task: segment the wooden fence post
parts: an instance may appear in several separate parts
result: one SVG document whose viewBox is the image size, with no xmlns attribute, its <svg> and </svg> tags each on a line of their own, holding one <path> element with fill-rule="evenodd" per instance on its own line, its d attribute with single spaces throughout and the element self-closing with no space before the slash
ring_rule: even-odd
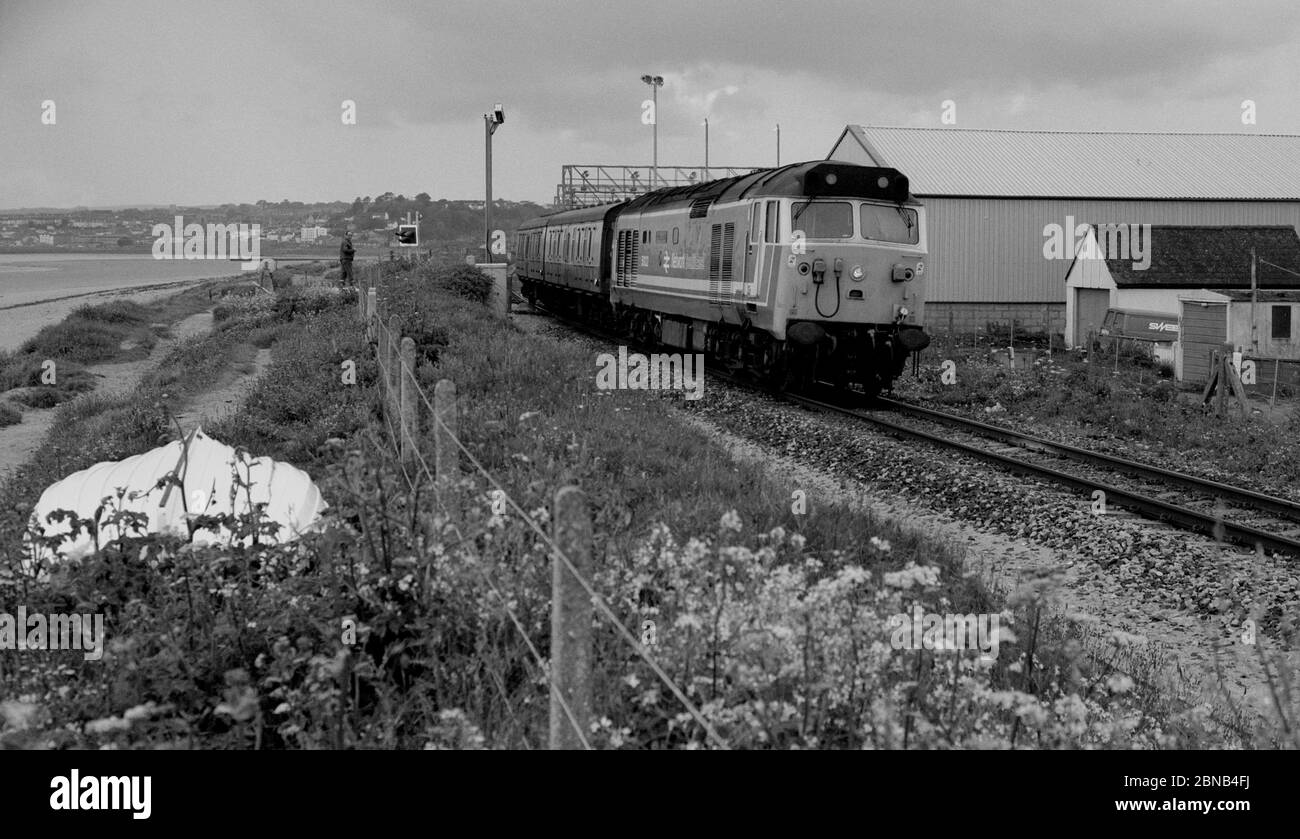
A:
<svg viewBox="0 0 1300 839">
<path fill-rule="evenodd" d="M 404 465 L 413 467 L 415 463 L 416 447 L 419 434 L 417 383 L 414 376 L 415 366 L 415 343 L 411 337 L 401 338 L 399 376 L 400 381 L 399 396 L 400 403 L 399 426 L 401 432 L 400 449 L 400 459 Z"/>
<path fill-rule="evenodd" d="M 367 290 L 365 297 L 365 315 L 367 342 L 375 342 L 377 339 L 377 329 L 376 325 L 377 313 L 377 290 L 372 287 Z"/>
<path fill-rule="evenodd" d="M 400 335 L 397 315 L 389 315 L 388 324 L 388 334 L 387 355 L 385 359 L 387 370 L 387 379 L 390 416 L 396 419 L 400 416 L 400 407 L 398 399 L 400 350 Z"/>
<path fill-rule="evenodd" d="M 1270 408 L 1276 408 L 1276 396 L 1279 372 L 1280 357 L 1274 359 L 1275 363 L 1272 385 L 1272 394 L 1270 400 Z"/>
<path fill-rule="evenodd" d="M 435 469 L 437 480 L 442 489 L 453 483 L 459 472 L 459 450 L 455 438 L 457 430 L 456 386 L 450 379 L 441 379 L 436 384 L 434 394 L 434 403 Z"/>
<path fill-rule="evenodd" d="M 591 710 L 592 606 L 591 598 L 557 553 L 552 559 L 553 569 L 551 643 L 550 661 L 552 682 L 549 744 L 551 749 L 581 749 L 583 743 L 573 728 L 575 721 L 584 738 L 588 735 Z M 584 493 L 578 487 L 570 485 L 559 489 L 554 498 L 553 536 L 557 547 L 571 562 L 575 570 L 587 580 L 591 579 L 592 525 Z M 573 717 L 572 722 L 557 697 L 563 697 Z"/>
</svg>

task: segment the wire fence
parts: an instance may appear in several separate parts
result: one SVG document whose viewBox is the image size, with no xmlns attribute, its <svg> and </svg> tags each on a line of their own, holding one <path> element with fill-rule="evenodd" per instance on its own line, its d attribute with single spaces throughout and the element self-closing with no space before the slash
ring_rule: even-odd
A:
<svg viewBox="0 0 1300 839">
<path fill-rule="evenodd" d="M 546 533 L 463 442 L 456 431 L 456 399 L 454 382 L 441 380 L 432 399 L 417 380 L 414 340 L 399 334 L 394 315 L 385 322 L 384 303 L 378 293 L 392 273 L 379 264 L 366 267 L 357 310 L 376 351 L 383 391 L 382 413 L 405 479 L 412 493 L 423 478 L 445 491 L 459 475 L 462 456 L 549 550 L 554 564 L 552 594 L 552 660 L 544 659 L 495 581 L 481 565 L 474 566 L 521 637 L 549 685 L 552 701 L 551 748 L 592 748 L 585 729 L 590 706 L 589 661 L 591 654 L 590 611 L 593 607 L 642 660 L 718 748 L 726 749 L 728 744 L 596 590 L 590 580 L 591 526 L 585 499 L 577 487 L 562 487 L 556 494 L 551 524 L 557 536 L 567 531 L 577 539 L 558 539 Z M 432 421 L 436 460 L 432 468 L 421 450 L 420 415 L 427 412 Z M 453 523 L 452 529 L 465 544 L 458 527 Z M 444 492 L 434 493 L 442 505 Z"/>
</svg>

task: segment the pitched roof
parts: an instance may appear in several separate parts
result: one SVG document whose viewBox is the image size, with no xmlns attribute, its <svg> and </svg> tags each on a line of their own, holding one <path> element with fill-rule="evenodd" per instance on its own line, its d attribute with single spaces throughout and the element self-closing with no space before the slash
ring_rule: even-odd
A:
<svg viewBox="0 0 1300 839">
<path fill-rule="evenodd" d="M 835 145 L 850 143 L 861 148 L 875 165 L 896 168 L 909 178 L 912 192 L 918 196 L 970 196 L 1122 199 L 1300 200 L 1300 135 L 1076 132 L 913 128 L 848 125 Z"/>
<path fill-rule="evenodd" d="M 1144 260 L 1134 259 L 1131 244 L 1129 254 L 1105 255 L 1105 263 L 1118 287 L 1221 288 L 1250 288 L 1251 248 L 1255 249 L 1257 258 L 1256 283 L 1259 288 L 1300 288 L 1300 237 L 1292 226 L 1172 226 L 1152 225 L 1146 246 L 1150 251 L 1150 264 L 1143 270 L 1135 269 L 1133 264 Z M 1107 239 L 1104 225 L 1100 230 L 1094 225 L 1094 230 L 1104 251 Z"/>
</svg>

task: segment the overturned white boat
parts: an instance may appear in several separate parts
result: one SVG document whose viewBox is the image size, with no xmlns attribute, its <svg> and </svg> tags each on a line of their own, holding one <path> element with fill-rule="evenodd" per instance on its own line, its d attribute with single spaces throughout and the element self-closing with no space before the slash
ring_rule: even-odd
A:
<svg viewBox="0 0 1300 839">
<path fill-rule="evenodd" d="M 73 512 L 79 519 L 95 521 L 100 547 L 118 538 L 158 534 L 188 537 L 191 518 L 196 515 L 220 516 L 228 513 L 239 521 L 261 506 L 260 518 L 280 525 L 274 535 L 260 534 L 259 543 L 287 542 L 318 528 L 327 505 L 310 476 L 291 464 L 242 454 L 196 430 L 185 438 L 145 453 L 114 462 L 102 462 L 64 478 L 46 489 L 33 509 L 29 523 L 28 556 L 36 568 L 56 558 L 79 559 L 96 550 L 96 536 L 83 527 L 73 534 L 73 524 L 65 517 L 50 521 L 49 514 L 62 510 Z M 193 532 L 193 545 L 231 544 L 234 534 L 224 525 L 216 525 Z M 63 537 L 53 550 L 35 537 Z M 136 523 L 115 514 L 121 511 L 137 513 L 144 518 Z M 232 543 L 251 545 L 251 535 Z"/>
</svg>

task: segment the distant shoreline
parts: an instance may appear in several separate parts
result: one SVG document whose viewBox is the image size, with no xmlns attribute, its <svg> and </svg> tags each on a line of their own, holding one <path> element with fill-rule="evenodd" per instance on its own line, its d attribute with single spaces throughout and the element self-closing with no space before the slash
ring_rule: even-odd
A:
<svg viewBox="0 0 1300 839">
<path fill-rule="evenodd" d="M 41 305 L 83 297 L 119 293 L 156 291 L 226 278 L 224 277 L 205 278 L 165 281 L 153 284 L 145 285 L 122 286 L 48 298 L 7 305 L 0 305 L 0 312 L 19 308 Z"/>
</svg>

